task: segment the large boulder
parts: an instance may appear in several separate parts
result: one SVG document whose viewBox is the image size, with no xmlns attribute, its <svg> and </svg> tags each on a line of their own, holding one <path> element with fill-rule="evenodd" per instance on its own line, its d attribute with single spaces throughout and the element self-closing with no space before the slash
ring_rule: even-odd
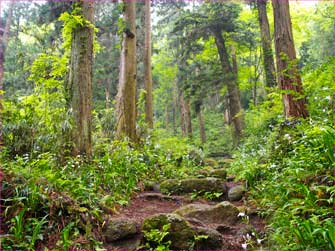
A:
<svg viewBox="0 0 335 251">
<path fill-rule="evenodd" d="M 206 166 L 216 167 L 218 164 L 216 160 L 214 159 L 209 158 L 205 158 L 203 161 Z"/>
<path fill-rule="evenodd" d="M 223 239 L 221 234 L 217 231 L 213 229 L 200 227 L 196 227 L 195 229 L 197 234 L 194 238 L 194 245 L 193 249 L 196 250 L 222 250 L 223 243 Z"/>
<path fill-rule="evenodd" d="M 228 195 L 228 199 L 231 201 L 237 201 L 241 200 L 245 192 L 246 191 L 245 186 L 241 185 L 236 185 L 238 186 L 235 186 L 230 189 L 229 188 Z"/>
<path fill-rule="evenodd" d="M 226 179 L 227 175 L 227 170 L 224 168 L 219 168 L 221 169 L 216 169 L 212 171 L 209 172 L 209 176 L 218 178 L 222 179 Z"/>
<path fill-rule="evenodd" d="M 169 247 L 173 250 L 190 250 L 194 245 L 194 237 L 196 234 L 196 232 L 188 222 L 180 216 L 175 214 L 158 214 L 145 219 L 143 223 L 142 230 L 145 232 L 149 232 L 154 229 L 162 230 L 164 225 L 170 224 L 170 227 L 168 231 L 168 235 L 165 237 L 164 241 L 171 241 L 171 246 Z M 144 241 L 149 241 L 148 239 Z"/>
<path fill-rule="evenodd" d="M 198 176 L 203 177 L 212 177 L 222 179 L 226 179 L 227 175 L 227 172 L 225 168 L 223 168 L 215 169 L 210 167 L 206 167 L 204 168 L 198 172 Z"/>
<path fill-rule="evenodd" d="M 226 193 L 226 190 L 224 181 L 220 179 L 208 177 L 209 178 L 193 178 L 181 180 L 177 179 L 172 179 L 166 180 L 161 183 L 160 188 L 162 193 L 173 194 L 185 194 L 195 192 L 215 192 Z"/>
<path fill-rule="evenodd" d="M 213 206 L 205 204 L 190 204 L 177 209 L 174 213 L 186 218 L 194 218 L 206 223 L 225 224 L 234 224 L 239 220 L 238 216 L 239 212 L 238 208 L 229 202 L 225 201 Z"/>
<path fill-rule="evenodd" d="M 140 225 L 135 221 L 130 219 L 124 218 L 114 218 L 109 220 L 104 229 L 104 234 L 103 234 L 107 243 L 112 242 L 123 239 L 128 238 L 137 234 L 140 232 Z"/>
<path fill-rule="evenodd" d="M 104 245 L 104 249 L 107 250 L 125 250 L 130 251 L 139 250 L 140 246 L 141 248 L 141 243 L 142 235 L 140 234 L 136 234 L 138 235 L 135 235 L 125 239 L 121 239 L 110 243 L 105 243 Z"/>
<path fill-rule="evenodd" d="M 171 241 L 170 250 L 218 250 L 222 249 L 222 237 L 220 233 L 213 229 L 206 228 L 202 227 L 197 227 L 190 224 L 187 220 L 180 216 L 176 214 L 158 214 L 148 218 L 144 220 L 142 229 L 146 232 L 149 232 L 154 229 L 162 230 L 164 225 L 170 224 L 170 229 L 169 227 L 168 233 L 164 239 L 164 243 L 165 242 Z"/>
</svg>

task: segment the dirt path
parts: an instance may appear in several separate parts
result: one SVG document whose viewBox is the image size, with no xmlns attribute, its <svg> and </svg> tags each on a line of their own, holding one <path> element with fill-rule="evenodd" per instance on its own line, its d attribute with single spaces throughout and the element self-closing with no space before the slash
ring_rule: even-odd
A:
<svg viewBox="0 0 335 251">
<path fill-rule="evenodd" d="M 127 206 L 120 208 L 116 214 L 111 217 L 114 219 L 131 219 L 142 225 L 144 219 L 150 216 L 161 213 L 171 213 L 182 206 L 195 203 L 204 204 L 213 206 L 220 202 L 215 202 L 200 198 L 196 199 L 192 199 L 188 196 L 170 196 L 164 195 L 158 192 L 140 192 L 142 193 L 135 194 Z M 248 208 L 248 220 L 241 221 L 231 226 L 213 223 L 209 224 L 204 223 L 199 220 L 190 220 L 191 225 L 214 229 L 222 235 L 224 250 L 242 250 L 242 244 L 248 243 L 253 245 L 257 245 L 257 239 L 260 240 L 265 227 L 264 220 L 257 216 L 253 208 L 250 207 L 245 200 L 230 203 L 240 208 Z M 133 248 L 129 245 L 129 241 L 133 243 L 139 244 L 142 234 L 137 234 L 134 238 L 127 241 L 118 241 L 114 243 L 105 244 L 108 250 L 128 250 Z M 232 181 L 229 185 L 233 186 L 235 185 Z"/>
</svg>

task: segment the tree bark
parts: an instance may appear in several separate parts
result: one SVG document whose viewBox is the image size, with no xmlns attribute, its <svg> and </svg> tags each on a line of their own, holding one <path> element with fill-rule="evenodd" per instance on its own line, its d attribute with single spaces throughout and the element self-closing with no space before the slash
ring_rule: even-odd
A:
<svg viewBox="0 0 335 251">
<path fill-rule="evenodd" d="M 70 63 L 69 82 L 70 98 L 70 102 L 74 118 L 74 126 L 72 131 L 73 149 L 73 155 L 82 154 L 90 158 L 92 154 L 92 76 L 93 54 L 93 28 L 87 26 L 80 26 L 74 29 L 72 35 L 72 39 Z M 93 2 L 84 1 L 79 2 L 81 9 L 81 13 L 84 18 L 93 24 L 94 12 L 94 6 Z"/>
<path fill-rule="evenodd" d="M 173 131 L 173 135 L 176 135 L 177 133 L 177 129 L 176 120 L 177 114 L 178 100 L 178 96 L 177 83 L 177 79 L 175 79 L 173 85 L 173 97 L 172 114 Z"/>
<path fill-rule="evenodd" d="M 297 118 L 301 117 L 304 118 L 308 117 L 308 112 L 306 107 L 305 96 L 304 98 L 302 83 L 297 62 L 293 38 L 291 20 L 289 10 L 289 4 L 288 0 L 272 0 L 274 16 L 275 32 L 275 43 L 278 78 L 279 85 L 283 93 L 284 112 L 286 118 Z"/>
<path fill-rule="evenodd" d="M 153 104 L 152 91 L 152 81 L 151 50 L 151 17 L 150 8 L 151 0 L 145 0 L 145 35 L 144 58 L 144 78 L 146 94 L 145 107 L 145 119 L 148 126 L 148 128 L 152 129 L 153 127 L 153 107 L 152 109 Z"/>
<path fill-rule="evenodd" d="M 181 121 L 181 127 L 182 135 L 185 137 L 187 137 L 187 125 L 186 120 L 185 103 L 184 98 L 182 93 L 180 93 L 179 96 L 180 113 Z"/>
<path fill-rule="evenodd" d="M 258 17 L 260 28 L 263 53 L 263 63 L 265 74 L 266 81 L 266 85 L 269 87 L 274 87 L 278 84 L 276 82 L 275 71 L 275 66 L 273 57 L 273 53 L 271 43 L 271 39 L 269 23 L 266 8 L 267 0 L 257 0 Z"/>
<path fill-rule="evenodd" d="M 192 128 L 192 122 L 191 117 L 190 104 L 189 100 L 185 100 L 185 108 L 186 120 L 187 136 L 190 138 L 192 138 L 192 133 L 193 135 Z"/>
<path fill-rule="evenodd" d="M 206 143 L 206 135 L 204 123 L 201 110 L 201 108 L 200 106 L 198 110 L 197 108 L 197 114 L 199 127 L 200 135 L 201 140 L 202 144 Z"/>
<path fill-rule="evenodd" d="M 190 106 L 189 101 L 185 100 L 185 99 L 182 93 L 180 93 L 179 99 L 180 103 L 181 117 L 182 130 L 182 134 L 185 138 L 186 137 L 192 138 L 192 123 L 191 119 Z"/>
<path fill-rule="evenodd" d="M 237 77 L 234 71 L 234 67 L 232 67 L 229 60 L 229 56 L 226 48 L 224 39 L 222 35 L 222 31 L 219 29 L 212 29 L 215 38 L 215 42 L 218 50 L 222 68 L 225 75 L 225 82 L 227 86 L 228 91 L 229 105 L 231 119 L 234 125 L 234 135 L 237 144 L 242 136 L 242 116 L 240 115 L 241 107 L 238 87 L 237 84 Z"/>
<path fill-rule="evenodd" d="M 119 83 L 116 108 L 117 118 L 116 137 L 119 138 L 128 137 L 133 142 L 137 142 L 136 131 L 136 24 L 135 1 L 130 1 L 124 0 L 124 17 L 125 27 L 123 33 L 122 50 L 121 54 Z"/>
<path fill-rule="evenodd" d="M 3 93 L 3 83 L 4 65 L 5 53 L 8 43 L 10 28 L 13 11 L 14 3 L 12 0 L 9 5 L 8 14 L 6 20 L 5 28 L 4 29 L 0 26 L 2 34 L 0 34 L 0 152 L 2 149 L 2 143 L 3 145 L 2 138 L 2 113 L 3 105 L 2 107 Z M 0 1 L 0 14 L 1 12 L 1 7 L 2 1 Z"/>
</svg>

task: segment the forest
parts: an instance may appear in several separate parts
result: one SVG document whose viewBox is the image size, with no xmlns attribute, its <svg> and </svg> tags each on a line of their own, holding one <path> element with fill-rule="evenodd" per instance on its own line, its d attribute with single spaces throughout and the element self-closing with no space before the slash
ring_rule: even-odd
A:
<svg viewBox="0 0 335 251">
<path fill-rule="evenodd" d="M 169 0 L 0 0 L 0 179 L 1 183 L 0 210 L 0 250 L 334 250 L 334 3 L 326 0 L 207 0 L 201 1 Z"/>
</svg>

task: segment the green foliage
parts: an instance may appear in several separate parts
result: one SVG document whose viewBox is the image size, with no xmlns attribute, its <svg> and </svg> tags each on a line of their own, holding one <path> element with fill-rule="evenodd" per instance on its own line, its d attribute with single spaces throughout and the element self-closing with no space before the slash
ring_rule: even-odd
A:
<svg viewBox="0 0 335 251">
<path fill-rule="evenodd" d="M 305 67 L 303 76 L 305 91 L 308 101 L 308 109 L 311 117 L 315 120 L 319 120 L 325 123 L 331 123 L 333 120 L 333 85 L 334 73 L 333 69 L 334 63 L 334 59 L 329 57 L 326 62 L 322 64 L 317 67 L 313 66 L 307 66 Z"/>
<path fill-rule="evenodd" d="M 237 160 L 232 165 L 231 172 L 237 173 L 240 178 L 246 180 L 248 185 L 252 192 L 252 198 L 263 211 L 263 215 L 268 216 L 269 226 L 268 231 L 269 248 L 282 249 L 322 249 L 331 250 L 334 246 L 333 234 L 334 229 L 333 222 L 332 206 L 334 193 L 332 168 L 334 164 L 333 155 L 334 135 L 333 128 L 310 121 L 290 122 L 283 123 L 275 127 L 273 131 L 265 137 L 267 141 L 250 143 L 245 144 L 236 154 Z"/>
<path fill-rule="evenodd" d="M 31 95 L 19 97 L 18 100 L 9 101 L 5 101 L 3 113 L 4 118 L 3 122 L 4 138 L 4 143 L 7 147 L 7 152 L 12 155 L 34 152 L 40 153 L 46 151 L 59 152 L 61 147 L 64 142 L 63 137 L 71 127 L 71 120 L 69 115 L 66 111 L 66 105 L 64 85 L 64 76 L 67 69 L 67 61 L 65 57 L 60 57 L 56 55 L 50 55 L 42 54 L 33 62 L 30 78 L 35 83 L 35 87 Z"/>
<path fill-rule="evenodd" d="M 140 148 L 132 148 L 128 142 L 114 141 L 98 146 L 99 154 L 94 157 L 91 163 L 87 163 L 82 156 L 66 159 L 63 164 L 58 162 L 55 154 L 45 153 L 35 156 L 30 155 L 18 156 L 13 160 L 4 159 L 3 171 L 5 175 L 2 185 L 2 203 L 4 207 L 4 225 L 10 235 L 4 237 L 4 249 L 35 249 L 52 241 L 48 238 L 53 238 L 54 246 L 49 247 L 66 250 L 76 248 L 92 249 L 100 245 L 101 239 L 94 230 L 99 230 L 103 220 L 103 213 L 110 213 L 116 210 L 117 205 L 126 205 L 134 191 L 139 190 L 141 182 L 148 180 L 159 181 L 167 177 L 173 178 L 184 177 L 192 173 L 197 169 L 200 158 L 194 147 L 188 145 L 186 141 L 174 138 L 155 141 L 150 137 Z M 79 244 L 79 240 L 86 240 L 86 244 Z M 48 227 L 52 228 L 51 233 Z"/>
<path fill-rule="evenodd" d="M 71 239 L 70 238 L 70 233 L 72 229 L 75 225 L 75 222 L 71 222 L 66 226 L 65 226 L 61 232 L 61 240 L 56 244 L 61 245 L 62 245 L 64 251 L 65 250 L 69 250 L 69 248 L 72 243 Z"/>
<path fill-rule="evenodd" d="M 205 192 L 201 191 L 199 192 L 194 192 L 191 194 L 191 198 L 193 199 L 201 197 L 205 198 L 212 201 L 218 200 L 223 194 L 224 193 L 218 192 L 207 192 L 209 191 Z"/>
<path fill-rule="evenodd" d="M 96 39 L 96 34 L 98 30 L 93 24 L 82 16 L 82 9 L 78 7 L 73 10 L 71 14 L 67 12 L 64 12 L 59 18 L 60 21 L 63 21 L 62 38 L 63 36 L 63 47 L 69 54 L 69 52 L 71 48 L 73 35 L 73 31 L 79 28 L 92 28 L 94 31 L 94 51 L 96 52 L 100 50 L 101 48 L 99 44 Z"/>
<path fill-rule="evenodd" d="M 169 250 L 171 243 L 171 241 L 169 241 L 165 240 L 165 238 L 169 233 L 170 225 L 172 224 L 166 224 L 162 226 L 162 229 L 152 229 L 149 231 L 144 231 L 144 236 L 147 242 L 145 243 L 145 247 L 149 249 L 150 250 Z"/>
</svg>

